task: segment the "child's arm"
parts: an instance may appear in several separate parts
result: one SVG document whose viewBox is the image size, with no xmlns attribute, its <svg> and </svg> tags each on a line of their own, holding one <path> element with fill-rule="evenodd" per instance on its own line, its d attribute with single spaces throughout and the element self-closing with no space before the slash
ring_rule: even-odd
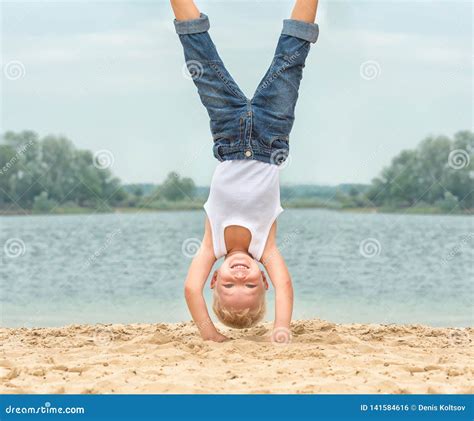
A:
<svg viewBox="0 0 474 421">
<path fill-rule="evenodd" d="M 271 228 L 267 242 L 261 261 L 267 272 L 275 289 L 275 314 L 274 329 L 281 328 L 289 329 L 291 320 L 293 305 L 293 290 L 291 278 L 285 262 L 278 249 L 276 243 L 276 221 Z"/>
<path fill-rule="evenodd" d="M 188 307 L 193 319 L 199 330 L 201 335 L 204 340 L 212 340 L 222 342 L 228 338 L 218 332 L 210 318 L 203 295 L 203 289 L 210 272 L 216 260 L 213 250 L 211 232 L 209 222 L 206 217 L 206 223 L 204 237 L 199 252 L 195 255 L 189 268 L 185 284 L 185 296 Z"/>
</svg>

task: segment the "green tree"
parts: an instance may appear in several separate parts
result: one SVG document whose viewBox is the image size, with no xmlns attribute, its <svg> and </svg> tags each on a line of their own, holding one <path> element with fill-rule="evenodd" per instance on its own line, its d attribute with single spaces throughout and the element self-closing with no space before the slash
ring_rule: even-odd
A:
<svg viewBox="0 0 474 421">
<path fill-rule="evenodd" d="M 170 201 L 177 201 L 187 199 L 193 200 L 195 194 L 196 188 L 194 181 L 190 178 L 181 178 L 179 174 L 175 172 L 170 172 L 167 177 L 163 183 L 158 189 L 158 196 Z"/>
<path fill-rule="evenodd" d="M 18 133 L 9 131 L 4 134 L 0 146 L 0 205 L 11 205 L 16 202 L 21 207 L 45 211 L 53 204 L 72 203 L 80 206 L 105 207 L 119 204 L 126 200 L 127 196 L 121 185 L 120 180 L 113 175 L 110 169 L 102 169 L 94 166 L 93 155 L 90 151 L 76 149 L 71 141 L 65 137 L 49 135 L 41 139 L 33 131 L 25 131 Z"/>
<path fill-rule="evenodd" d="M 474 133 L 467 131 L 460 131 L 454 135 L 454 139 L 452 147 L 453 157 L 458 156 L 459 160 L 458 164 L 463 168 L 453 168 L 448 164 L 445 178 L 443 183 L 447 188 L 459 201 L 461 206 L 465 208 L 474 208 L 474 193 L 473 189 L 474 177 Z M 462 166 L 464 162 L 466 165 Z"/>
<path fill-rule="evenodd" d="M 12 168 L 14 164 L 13 162 L 16 155 L 15 149 L 9 145 L 0 145 L 0 204 L 7 203 L 11 201 L 11 196 L 13 196 L 12 185 L 11 178 L 12 180 Z"/>
<path fill-rule="evenodd" d="M 404 207 L 411 206 L 421 202 L 431 205 L 439 206 L 446 210 L 450 205 L 453 209 L 457 207 L 472 208 L 474 204 L 472 191 L 474 150 L 474 133 L 467 131 L 462 131 L 455 134 L 453 141 L 445 136 L 429 137 L 423 140 L 415 150 L 404 150 L 392 160 L 391 165 L 383 169 L 380 176 L 374 179 L 371 187 L 367 194 L 369 200 L 379 206 Z"/>
</svg>

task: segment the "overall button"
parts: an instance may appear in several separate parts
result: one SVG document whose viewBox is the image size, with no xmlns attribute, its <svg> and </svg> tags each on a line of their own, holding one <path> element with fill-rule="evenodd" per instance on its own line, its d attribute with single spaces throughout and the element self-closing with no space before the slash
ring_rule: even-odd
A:
<svg viewBox="0 0 474 421">
<path fill-rule="evenodd" d="M 250 150 L 246 150 L 245 152 L 245 156 L 247 157 L 251 157 L 252 155 L 252 151 Z"/>
</svg>

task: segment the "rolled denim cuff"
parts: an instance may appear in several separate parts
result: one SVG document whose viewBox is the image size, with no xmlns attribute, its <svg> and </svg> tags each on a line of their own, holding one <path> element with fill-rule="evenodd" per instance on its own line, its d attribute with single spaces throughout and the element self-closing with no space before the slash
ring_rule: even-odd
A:
<svg viewBox="0 0 474 421">
<path fill-rule="evenodd" d="M 319 33 L 319 28 L 318 24 L 313 23 L 309 23 L 297 20 L 291 19 L 285 19 L 283 22 L 282 34 L 296 37 L 307 41 L 313 43 L 317 41 Z"/>
<path fill-rule="evenodd" d="M 174 23 L 177 34 L 192 34 L 205 32 L 209 30 L 210 26 L 209 20 L 207 15 L 201 13 L 199 18 L 190 20 L 179 21 L 174 18 Z"/>
</svg>

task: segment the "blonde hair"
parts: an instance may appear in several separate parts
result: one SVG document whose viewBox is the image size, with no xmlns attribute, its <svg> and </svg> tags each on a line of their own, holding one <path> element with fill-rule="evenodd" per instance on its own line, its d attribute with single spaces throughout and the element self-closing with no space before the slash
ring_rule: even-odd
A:
<svg viewBox="0 0 474 421">
<path fill-rule="evenodd" d="M 213 310 L 220 322 L 229 327 L 241 329 L 254 326 L 263 319 L 266 311 L 266 307 L 265 298 L 263 298 L 259 306 L 256 310 L 252 310 L 249 308 L 237 311 L 232 311 L 223 307 L 216 292 L 214 292 Z"/>
</svg>

